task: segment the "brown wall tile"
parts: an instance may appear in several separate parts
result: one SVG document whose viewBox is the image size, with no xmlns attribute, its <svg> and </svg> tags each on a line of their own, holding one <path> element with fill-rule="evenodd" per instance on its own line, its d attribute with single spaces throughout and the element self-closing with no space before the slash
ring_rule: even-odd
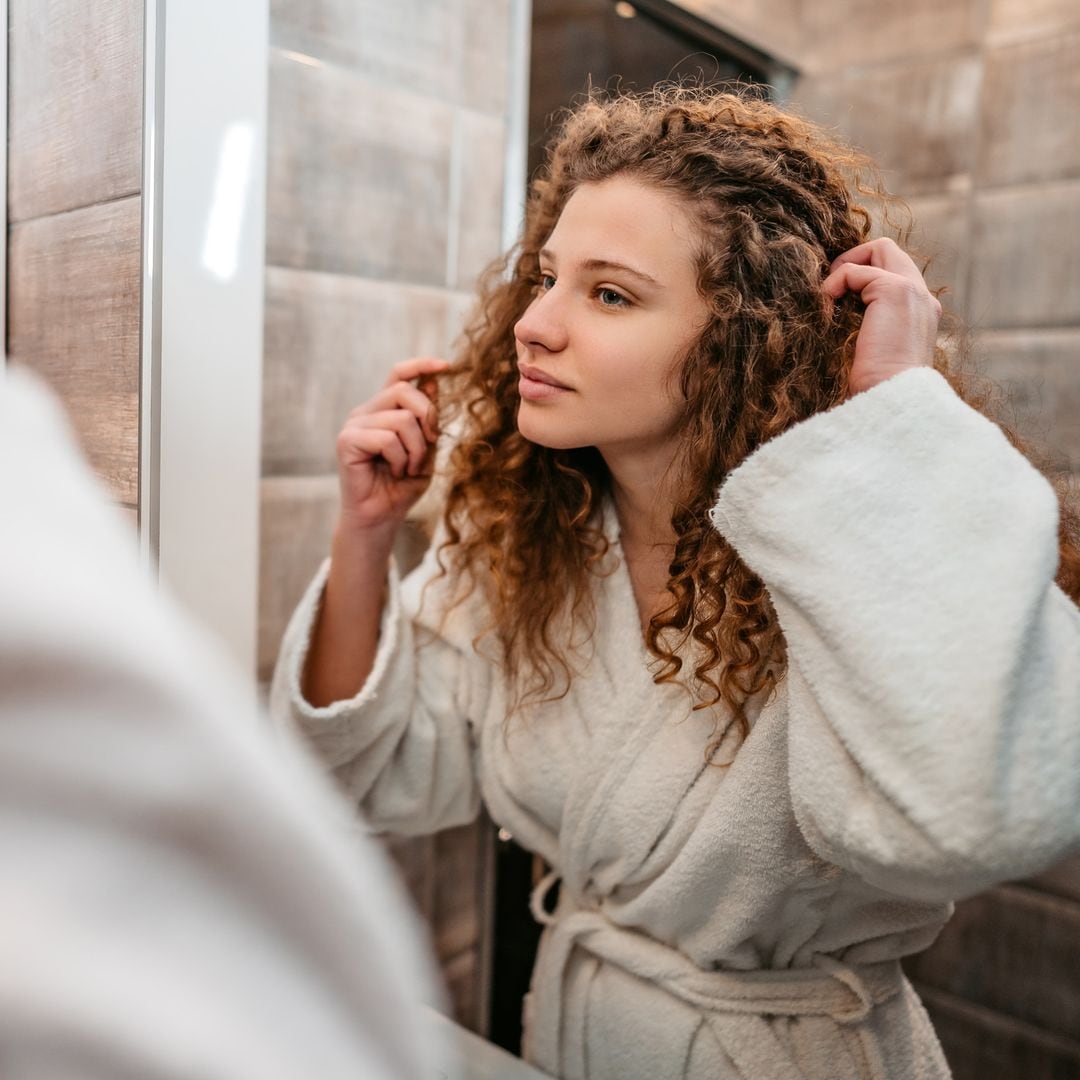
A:
<svg viewBox="0 0 1080 1080">
<path fill-rule="evenodd" d="M 1080 904 L 1018 886 L 1001 886 L 958 904 L 955 914 L 932 946 L 910 962 L 909 972 L 920 984 L 931 986 L 1063 1037 L 1077 1038 L 1076 1021 L 1080 1011 Z"/>
<path fill-rule="evenodd" d="M 1054 468 L 1080 472 L 1080 331 L 1028 331 L 988 333 L 981 336 L 977 345 L 977 354 L 985 373 L 1001 385 L 1009 400 L 1008 419 L 1038 448 L 1047 453 Z"/>
<path fill-rule="evenodd" d="M 258 678 L 266 682 L 271 676 L 287 623 L 310 581 L 329 551 L 339 504 L 337 472 L 325 475 L 268 477 L 261 480 L 260 495 L 261 528 L 260 534 Z M 408 520 L 400 531 L 395 556 L 403 574 L 412 569 L 423 555 L 427 540 L 417 524 Z"/>
<path fill-rule="evenodd" d="M 975 57 L 920 60 L 885 67 L 811 76 L 800 81 L 793 96 L 793 107 L 810 118 L 836 128 L 845 139 L 872 155 L 886 171 L 889 189 L 909 195 L 940 192 L 967 181 L 973 168 L 974 134 L 979 113 L 981 62 Z"/>
<path fill-rule="evenodd" d="M 979 182 L 987 186 L 1079 175 L 1080 171 L 1080 141 L 1077 137 L 1077 117 L 1080 113 L 1080 31 L 993 50 L 988 54 L 982 105 Z"/>
<path fill-rule="evenodd" d="M 349 412 L 380 389 L 394 363 L 416 355 L 445 355 L 456 330 L 449 322 L 448 294 L 440 290 L 378 282 L 352 277 L 270 267 L 267 276 L 264 382 L 263 470 L 266 475 L 333 472 L 336 468 L 335 439 Z"/>
<path fill-rule="evenodd" d="M 944 287 L 948 290 L 941 298 L 943 304 L 954 313 L 962 315 L 965 309 L 966 265 L 970 231 L 967 196 L 947 195 L 917 197 L 907 200 L 913 216 L 913 229 L 909 247 L 921 267 L 928 258 L 931 262 L 926 272 L 927 283 L 933 288 Z"/>
<path fill-rule="evenodd" d="M 1080 247 L 1065 240 L 1080 233 L 1080 182 L 1064 182 L 990 191 L 976 195 L 971 258 L 968 310 L 972 324 L 988 328 L 1080 325 Z"/>
<path fill-rule="evenodd" d="M 855 66 L 869 68 L 882 63 L 934 53 L 977 48 L 981 34 L 981 0 L 907 0 L 900 4 L 867 3 L 863 0 L 811 0 L 803 5 L 801 50 L 808 56 L 813 70 L 822 73 L 838 67 Z"/>
<path fill-rule="evenodd" d="M 1007 40 L 1036 37 L 1045 38 L 1080 26 L 1080 6 L 1073 0 L 990 0 L 989 40 L 991 44 Z"/>
<path fill-rule="evenodd" d="M 1080 903 L 1080 857 L 1073 857 L 1053 867 L 1032 879 L 1028 884 L 1045 891 Z"/>
<path fill-rule="evenodd" d="M 102 0 L 91 4 L 81 0 L 24 0 L 11 5 L 9 96 L 9 220 L 15 222 L 135 194 L 141 188 L 143 0 Z"/>
<path fill-rule="evenodd" d="M 330 476 L 269 478 L 261 482 L 258 673 L 261 680 L 270 679 L 288 620 L 321 562 L 329 553 L 329 544 L 338 506 L 338 488 L 336 474 Z"/>
<path fill-rule="evenodd" d="M 61 396 L 89 459 L 109 485 L 116 500 L 134 507 L 138 499 L 138 453 L 141 293 L 141 197 L 135 197 L 18 224 L 11 229 L 9 255 L 9 356 L 41 373 Z"/>
<path fill-rule="evenodd" d="M 267 258 L 268 264 L 348 273 L 425 284 L 445 284 L 452 107 L 405 91 L 386 87 L 337 66 L 310 67 L 275 51 L 270 62 Z"/>
<path fill-rule="evenodd" d="M 502 117 L 506 114 L 509 91 L 509 66 L 510 0 L 460 0 L 462 7 L 462 24 L 464 31 L 461 76 L 461 104 Z"/>
<path fill-rule="evenodd" d="M 450 284 L 459 289 L 473 289 L 478 276 L 500 252 L 506 131 L 504 121 L 469 110 L 459 110 L 455 135 L 458 142 L 457 154 L 461 169 L 459 203 L 457 219 L 457 258 Z"/>
<path fill-rule="evenodd" d="M 456 58 L 461 54 L 463 33 L 462 0 L 355 0 L 271 0 L 271 44 L 283 50 L 291 50 L 356 69 L 371 81 L 453 101 L 458 96 L 460 79 Z"/>
<path fill-rule="evenodd" d="M 803 51 L 802 21 L 805 4 L 800 0 L 757 0 L 750 4 L 743 0 L 676 0 L 678 5 L 765 50 L 801 59 Z"/>
<path fill-rule="evenodd" d="M 441 873 L 435 879 L 434 896 L 436 951 L 441 958 L 447 959 L 476 948 L 479 939 L 478 892 L 485 850 L 484 838 L 477 829 L 469 826 L 442 832 L 435 837 L 435 856 L 444 867 L 454 867 L 453 873 Z"/>
<path fill-rule="evenodd" d="M 1006 1016 L 970 1003 L 959 997 L 916 983 L 916 989 L 924 1001 L 951 1068 L 954 1080 L 1063 1080 L 1080 1075 L 1080 1042 L 1052 1035 Z"/>
</svg>

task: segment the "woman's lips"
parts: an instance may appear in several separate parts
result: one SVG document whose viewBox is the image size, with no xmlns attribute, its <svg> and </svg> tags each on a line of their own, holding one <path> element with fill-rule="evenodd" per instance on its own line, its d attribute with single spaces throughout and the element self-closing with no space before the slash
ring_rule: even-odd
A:
<svg viewBox="0 0 1080 1080">
<path fill-rule="evenodd" d="M 519 369 L 521 376 L 519 383 L 519 392 L 521 397 L 526 400 L 536 401 L 548 399 L 572 392 L 571 388 L 565 386 L 543 371 L 526 364 L 520 364 Z"/>
</svg>

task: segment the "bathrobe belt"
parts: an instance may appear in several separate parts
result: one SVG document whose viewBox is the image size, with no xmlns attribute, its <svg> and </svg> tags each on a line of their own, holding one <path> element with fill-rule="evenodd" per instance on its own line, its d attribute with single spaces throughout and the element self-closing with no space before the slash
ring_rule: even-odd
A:
<svg viewBox="0 0 1080 1080">
<path fill-rule="evenodd" d="M 562 1075 L 561 1014 L 566 966 L 575 947 L 665 990 L 698 1010 L 742 1076 L 760 1078 L 763 1060 L 769 1062 L 770 1080 L 803 1080 L 803 1073 L 767 1021 L 768 1017 L 824 1016 L 836 1020 L 861 1047 L 873 1080 L 888 1080 L 877 1041 L 865 1023 L 875 1006 L 892 998 L 902 990 L 903 980 L 898 960 L 853 966 L 824 955 L 816 956 L 814 968 L 742 971 L 702 969 L 681 952 L 642 933 L 614 924 L 600 910 L 579 906 L 563 888 L 555 915 L 544 910 L 544 898 L 559 876 L 552 871 L 534 889 L 530 905 L 534 917 L 546 926 L 533 981 L 531 1014 L 540 1021 L 529 1033 L 530 1054 L 538 1065 L 557 1076 Z"/>
</svg>

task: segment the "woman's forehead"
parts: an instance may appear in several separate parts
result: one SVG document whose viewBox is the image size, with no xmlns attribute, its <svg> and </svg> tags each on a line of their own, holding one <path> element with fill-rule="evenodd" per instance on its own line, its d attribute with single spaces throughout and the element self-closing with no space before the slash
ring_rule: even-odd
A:
<svg viewBox="0 0 1080 1080">
<path fill-rule="evenodd" d="M 580 185 L 570 196 L 544 247 L 545 253 L 551 258 L 580 264 L 613 263 L 633 268 L 641 274 L 659 281 L 693 265 L 695 249 L 693 240 L 694 230 L 690 212 L 676 196 L 653 185 L 627 177 L 616 177 L 608 180 Z"/>
</svg>

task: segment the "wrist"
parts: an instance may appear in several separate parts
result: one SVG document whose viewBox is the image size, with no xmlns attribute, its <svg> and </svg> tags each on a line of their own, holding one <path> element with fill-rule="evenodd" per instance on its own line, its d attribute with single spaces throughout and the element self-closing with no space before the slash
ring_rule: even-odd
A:
<svg viewBox="0 0 1080 1080">
<path fill-rule="evenodd" d="M 346 554 L 351 561 L 361 557 L 365 561 L 377 561 L 383 563 L 387 560 L 392 552 L 399 525 L 397 522 L 381 522 L 376 524 L 357 522 L 346 514 L 340 514 L 334 528 L 331 545 L 332 555 Z"/>
</svg>

